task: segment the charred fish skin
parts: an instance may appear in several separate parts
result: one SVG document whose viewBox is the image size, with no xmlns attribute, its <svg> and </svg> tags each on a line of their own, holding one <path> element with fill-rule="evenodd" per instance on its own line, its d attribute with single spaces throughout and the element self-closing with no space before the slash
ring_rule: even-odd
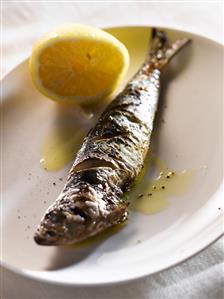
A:
<svg viewBox="0 0 224 299">
<path fill-rule="evenodd" d="M 123 199 L 123 194 L 141 171 L 150 143 L 150 139 L 158 103 L 160 86 L 160 76 L 161 70 L 178 51 L 190 41 L 186 39 L 179 40 L 169 47 L 165 32 L 153 29 L 151 48 L 144 64 L 134 77 L 129 82 L 124 90 L 113 100 L 102 114 L 94 128 L 90 130 L 81 147 L 70 171 L 64 188 L 55 203 L 47 210 L 38 227 L 34 237 L 35 241 L 41 245 L 63 245 L 75 243 L 91 237 L 112 226 L 121 223 L 125 218 L 128 205 Z"/>
</svg>

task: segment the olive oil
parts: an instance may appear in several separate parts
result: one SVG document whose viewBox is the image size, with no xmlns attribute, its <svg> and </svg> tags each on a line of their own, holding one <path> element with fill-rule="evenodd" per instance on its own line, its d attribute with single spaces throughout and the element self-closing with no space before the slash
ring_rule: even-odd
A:
<svg viewBox="0 0 224 299">
<path fill-rule="evenodd" d="M 126 224 L 126 222 L 118 224 L 117 225 L 109 228 L 95 236 L 89 238 L 76 244 L 71 245 L 67 246 L 70 248 L 80 248 L 87 247 L 105 240 L 118 232 L 124 228 Z"/>
<path fill-rule="evenodd" d="M 42 159 L 39 161 L 44 169 L 50 171 L 56 171 L 64 167 L 68 163 L 74 159 L 76 153 L 79 148 L 82 141 L 85 135 L 85 131 L 80 128 L 76 133 L 72 128 L 68 129 L 63 129 L 58 132 L 54 132 L 46 138 L 46 140 L 42 147 Z"/>
<path fill-rule="evenodd" d="M 45 170 L 50 171 L 56 171 L 63 168 L 66 164 L 74 160 L 77 152 L 81 146 L 83 140 L 90 128 L 92 128 L 98 116 L 105 104 L 104 102 L 100 107 L 96 106 L 82 107 L 76 107 L 74 110 L 69 107 L 60 107 L 60 110 L 56 113 L 58 113 L 57 123 L 53 125 L 47 135 L 44 139 L 41 150 L 42 157 L 40 160 L 41 165 Z"/>
<path fill-rule="evenodd" d="M 140 181 L 138 181 L 134 188 L 127 195 L 130 201 L 130 209 L 147 214 L 153 214 L 158 213 L 162 211 L 168 207 L 170 202 L 169 200 L 171 196 L 179 196 L 185 193 L 190 186 L 192 181 L 194 177 L 194 171 L 185 170 L 180 172 L 175 172 L 168 169 L 165 164 L 161 159 L 157 158 L 153 158 L 153 160 L 146 164 L 143 176 Z M 151 169 L 150 165 L 154 167 L 154 171 L 155 169 L 158 174 L 155 178 L 149 178 L 150 169 Z"/>
</svg>

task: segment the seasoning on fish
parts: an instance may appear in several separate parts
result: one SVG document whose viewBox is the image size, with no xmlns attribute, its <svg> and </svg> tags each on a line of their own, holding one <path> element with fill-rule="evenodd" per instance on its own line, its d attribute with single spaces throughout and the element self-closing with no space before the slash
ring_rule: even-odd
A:
<svg viewBox="0 0 224 299">
<path fill-rule="evenodd" d="M 123 197 L 124 193 L 139 174 L 142 168 L 149 147 L 152 130 L 159 97 L 160 83 L 160 73 L 163 68 L 177 52 L 190 42 L 188 38 L 181 39 L 169 45 L 166 34 L 162 31 L 153 28 L 151 46 L 145 62 L 136 75 L 132 78 L 123 91 L 113 100 L 102 114 L 94 128 L 90 130 L 81 147 L 70 171 L 64 188 L 55 203 L 47 210 L 36 231 L 34 238 L 37 243 L 43 245 L 62 245 L 75 243 L 81 241 L 97 234 L 110 227 L 123 222 L 126 217 L 128 204 Z"/>
</svg>

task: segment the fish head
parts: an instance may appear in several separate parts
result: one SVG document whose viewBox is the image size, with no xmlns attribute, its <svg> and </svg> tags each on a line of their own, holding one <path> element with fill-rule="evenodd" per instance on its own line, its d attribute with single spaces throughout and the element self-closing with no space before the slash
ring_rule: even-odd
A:
<svg viewBox="0 0 224 299">
<path fill-rule="evenodd" d="M 123 191 L 116 186 L 117 178 L 117 172 L 107 167 L 103 168 L 94 168 L 79 171 L 72 175 L 65 188 L 56 201 L 46 212 L 40 223 L 34 236 L 36 243 L 43 245 L 62 245 L 73 244 L 95 235 L 109 227 L 123 222 L 124 217 L 128 204 L 119 197 L 123 194 Z M 110 185 L 110 184 L 114 186 L 112 191 Z"/>
<path fill-rule="evenodd" d="M 100 208 L 96 202 L 76 200 L 75 206 L 54 206 L 50 208 L 41 221 L 35 233 L 34 239 L 38 245 L 63 245 L 74 244 L 95 235 L 109 227 L 123 222 L 127 205 L 122 203 L 115 207 L 111 206 L 103 211 L 101 206 Z"/>
</svg>

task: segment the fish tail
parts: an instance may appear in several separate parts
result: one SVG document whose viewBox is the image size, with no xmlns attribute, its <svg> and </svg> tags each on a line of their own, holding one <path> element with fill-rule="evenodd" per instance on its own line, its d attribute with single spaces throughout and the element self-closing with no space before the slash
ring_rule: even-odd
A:
<svg viewBox="0 0 224 299">
<path fill-rule="evenodd" d="M 161 69 L 170 62 L 171 59 L 182 49 L 191 42 L 191 39 L 187 38 L 179 39 L 174 42 L 174 43 L 170 44 L 167 36 L 165 32 L 156 28 L 152 28 L 152 33 L 150 45 L 150 49 L 149 54 L 147 59 L 149 64 L 153 65 L 154 68 Z"/>
</svg>

